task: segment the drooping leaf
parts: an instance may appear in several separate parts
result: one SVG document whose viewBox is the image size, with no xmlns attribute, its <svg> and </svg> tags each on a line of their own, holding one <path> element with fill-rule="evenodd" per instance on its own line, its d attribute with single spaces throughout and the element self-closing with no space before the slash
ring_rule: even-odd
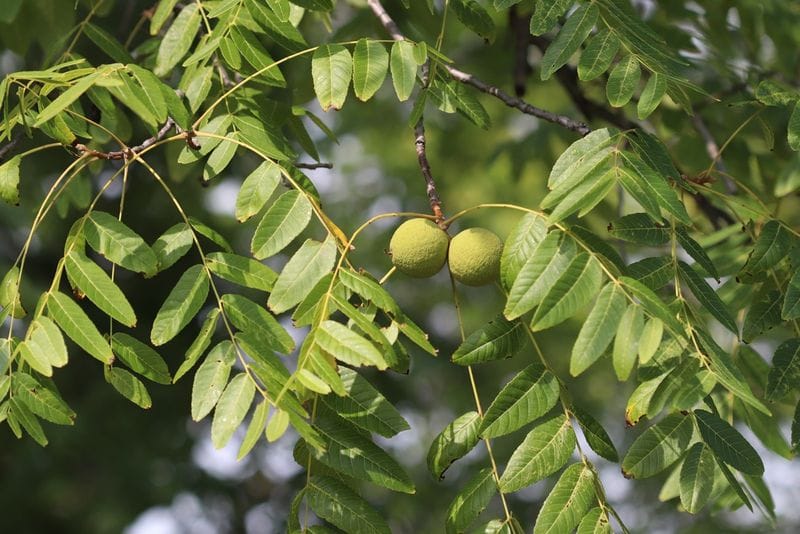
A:
<svg viewBox="0 0 800 534">
<path fill-rule="evenodd" d="M 381 515 L 349 487 L 345 484 L 333 478 L 319 475 L 310 478 L 306 492 L 306 499 L 314 513 L 345 532 L 356 532 L 366 534 L 390 534 L 391 530 Z"/>
<path fill-rule="evenodd" d="M 113 36 L 97 25 L 88 22 L 84 25 L 83 30 L 84 34 L 107 55 L 116 62 L 125 64 L 133 62 L 133 58 Z"/>
<path fill-rule="evenodd" d="M 126 269 L 148 275 L 154 274 L 158 268 L 158 261 L 154 253 L 141 237 L 114 216 L 104 212 L 93 211 L 89 215 L 84 226 L 84 235 L 87 243 L 96 251 L 104 256 L 110 261 Z"/>
<path fill-rule="evenodd" d="M 623 291 L 620 286 L 614 283 L 609 283 L 601 291 L 597 298 L 595 304 L 581 328 L 571 354 L 570 365 L 570 372 L 573 376 L 577 376 L 590 366 L 603 354 L 613 338 L 624 313 L 627 301 Z"/>
<path fill-rule="evenodd" d="M 684 330 L 682 325 L 677 318 L 657 295 L 649 288 L 640 282 L 631 278 L 622 276 L 620 280 L 624 286 L 633 296 L 637 298 L 646 312 L 653 317 L 660 319 L 673 335 L 681 336 Z"/>
<path fill-rule="evenodd" d="M 255 215 L 261 210 L 275 190 L 280 182 L 280 168 L 273 162 L 266 160 L 253 170 L 243 181 L 236 200 L 235 213 L 237 220 L 243 222 Z"/>
<path fill-rule="evenodd" d="M 352 57 L 353 73 L 352 78 L 354 91 L 357 98 L 362 101 L 368 101 L 380 88 L 384 81 L 389 63 L 389 55 L 381 42 L 363 38 L 356 43 Z"/>
<path fill-rule="evenodd" d="M 602 508 L 598 507 L 594 507 L 585 515 L 579 524 L 577 530 L 577 534 L 611 534 L 612 530 L 610 526 L 608 516 Z"/>
<path fill-rule="evenodd" d="M 772 289 L 766 284 L 752 297 L 750 305 L 744 320 L 742 331 L 742 339 L 746 342 L 750 342 L 760 335 L 778 325 L 782 322 L 781 313 L 782 302 L 780 292 Z"/>
<path fill-rule="evenodd" d="M 337 250 L 333 238 L 328 238 L 323 243 L 309 239 L 305 241 L 284 267 L 275 283 L 271 294 L 268 300 L 268 306 L 275 313 L 281 313 L 300 303 L 320 279 L 333 269 L 336 258 Z"/>
<path fill-rule="evenodd" d="M 793 273 L 793 274 L 788 283 L 781 310 L 781 317 L 785 320 L 791 320 L 800 318 L 800 268 Z"/>
<path fill-rule="evenodd" d="M 0 282 L 0 308 L 3 308 L 3 314 L 7 313 L 15 318 L 21 318 L 25 316 L 26 312 L 21 303 L 20 299 L 19 290 L 21 274 L 20 268 L 15 265 L 6 273 Z"/>
<path fill-rule="evenodd" d="M 52 292 L 46 295 L 47 301 L 47 310 L 49 315 L 58 325 L 65 334 L 89 354 L 109 366 L 114 358 L 110 345 L 106 341 L 86 314 L 70 297 L 59 292 Z"/>
<path fill-rule="evenodd" d="M 704 507 L 711 495 L 714 479 L 715 462 L 711 451 L 702 443 L 695 443 L 690 449 L 680 469 L 680 495 L 681 503 L 689 513 L 696 514 Z"/>
<path fill-rule="evenodd" d="M 685 227 L 681 226 L 676 226 L 676 236 L 679 243 L 684 249 L 705 271 L 709 275 L 713 277 L 719 282 L 720 277 L 716 268 L 713 262 L 704 249 L 699 243 L 690 237 Z"/>
<path fill-rule="evenodd" d="M 395 491 L 411 494 L 415 492 L 414 484 L 403 468 L 387 453 L 373 442 L 350 423 L 325 409 L 318 411 L 315 427 L 322 437 L 326 447 L 325 452 L 311 451 L 312 457 L 329 467 L 346 475 L 362 480 L 368 481 Z"/>
<path fill-rule="evenodd" d="M 151 331 L 150 341 L 153 345 L 160 346 L 172 339 L 191 321 L 200 310 L 205 302 L 209 291 L 209 281 L 205 268 L 201 265 L 196 265 L 187 269 L 170 292 L 155 317 Z"/>
<path fill-rule="evenodd" d="M 392 45 L 390 61 L 390 68 L 393 85 L 399 101 L 405 101 L 410 97 L 416 82 L 416 74 L 418 67 L 414 57 L 415 44 L 409 41 L 398 41 Z"/>
<path fill-rule="evenodd" d="M 254 257 L 258 259 L 264 259 L 278 253 L 303 231 L 310 221 L 312 211 L 312 207 L 305 195 L 296 190 L 291 190 L 284 193 L 272 204 L 259 223 L 253 236 L 251 248 Z"/>
<path fill-rule="evenodd" d="M 639 338 L 644 324 L 644 317 L 640 306 L 631 303 L 627 308 L 618 325 L 614 342 L 612 353 L 612 362 L 618 380 L 623 381 L 627 380 L 637 359 Z"/>
<path fill-rule="evenodd" d="M 577 69 L 579 79 L 583 81 L 589 81 L 596 78 L 606 72 L 610 66 L 620 47 L 620 41 L 616 34 L 607 28 L 599 31 L 589 39 L 584 50 L 581 54 Z"/>
<path fill-rule="evenodd" d="M 637 105 L 637 117 L 641 120 L 645 120 L 659 105 L 667 91 L 667 78 L 662 74 L 654 71 L 650 76 L 641 93 Z"/>
<path fill-rule="evenodd" d="M 319 47 L 314 53 L 312 59 L 312 76 L 314 89 L 323 111 L 330 109 L 338 110 L 344 105 L 352 75 L 352 58 L 349 51 L 343 46 L 336 44 L 326 44 Z"/>
<path fill-rule="evenodd" d="M 28 347 L 31 351 L 39 353 L 42 359 L 46 361 L 48 366 L 57 367 L 62 367 L 67 364 L 68 358 L 67 348 L 60 330 L 52 320 L 45 316 L 40 316 L 33 321 L 29 327 L 29 335 L 27 340 L 24 345 Z"/>
<path fill-rule="evenodd" d="M 717 294 L 694 269 L 683 261 L 678 261 L 678 271 L 682 280 L 684 281 L 698 300 L 722 325 L 738 336 L 738 328 L 734 318 L 727 306 Z"/>
<path fill-rule="evenodd" d="M 469 336 L 457 349 L 452 356 L 452 361 L 460 365 L 469 365 L 511 357 L 519 351 L 525 342 L 524 325 L 518 321 L 508 321 L 503 316 L 499 315 Z"/>
<path fill-rule="evenodd" d="M 577 406 L 573 406 L 572 411 L 583 431 L 584 437 L 592 449 L 599 455 L 612 462 L 618 462 L 619 459 L 617 451 L 609 435 L 598 421 L 590 414 Z"/>
<path fill-rule="evenodd" d="M 478 35 L 488 41 L 493 41 L 495 32 L 494 22 L 488 12 L 480 3 L 475 0 L 454 0 L 449 5 L 458 20 L 462 22 L 465 26 Z"/>
<path fill-rule="evenodd" d="M 219 449 L 225 446 L 246 416 L 255 394 L 255 387 L 251 378 L 244 372 L 236 375 L 228 384 L 222 394 L 216 406 L 211 428 L 211 437 L 214 447 Z"/>
<path fill-rule="evenodd" d="M 492 470 L 488 468 L 484 468 L 466 482 L 448 508 L 445 525 L 447 534 L 455 534 L 466 531 L 469 526 L 480 514 L 486 507 L 497 491 L 497 487 Z"/>
<path fill-rule="evenodd" d="M 285 79 L 280 70 L 280 65 L 275 63 L 267 50 L 258 39 L 255 34 L 239 25 L 235 25 L 231 27 L 229 34 L 239 54 L 257 71 L 261 72 L 259 79 L 267 84 L 279 87 L 285 87 L 286 83 Z"/>
<path fill-rule="evenodd" d="M 385 437 L 390 437 L 410 428 L 408 424 L 393 405 L 363 377 L 353 370 L 341 367 L 340 372 L 346 395 L 342 396 L 330 395 L 323 397 L 322 401 L 330 408 L 341 417 L 367 430 L 375 432 Z"/>
<path fill-rule="evenodd" d="M 556 282 L 543 298 L 531 321 L 531 327 L 533 331 L 544 330 L 562 322 L 570 317 L 592 299 L 600 288 L 602 280 L 602 271 L 594 257 L 586 253 L 581 253 L 572 260 Z"/>
<path fill-rule="evenodd" d="M 273 443 L 283 436 L 287 429 L 291 420 L 290 413 L 280 409 L 278 409 L 273 411 L 272 417 L 270 418 L 265 430 L 265 436 L 268 442 Z"/>
<path fill-rule="evenodd" d="M 703 410 L 695 410 L 694 413 L 700 433 L 704 441 L 713 452 L 717 456 L 723 461 L 741 472 L 752 475 L 762 475 L 764 471 L 763 463 L 757 452 L 733 426 L 710 412 Z"/>
<path fill-rule="evenodd" d="M 21 371 L 16 371 L 11 378 L 11 386 L 14 392 L 14 396 L 20 399 L 25 406 L 34 414 L 43 419 L 61 425 L 73 425 L 76 414 L 58 394 L 38 381 L 33 376 Z"/>
<path fill-rule="evenodd" d="M 17 155 L 4 162 L 0 166 L 0 199 L 8 204 L 15 206 L 19 204 L 19 183 L 21 156 Z"/>
<path fill-rule="evenodd" d="M 619 62 L 612 70 L 609 75 L 606 87 L 606 93 L 609 103 L 614 107 L 621 107 L 627 104 L 630 100 L 638 86 L 641 74 L 641 70 L 638 60 L 632 53 Z"/>
<path fill-rule="evenodd" d="M 443 478 L 445 472 L 453 462 L 461 458 L 471 451 L 479 441 L 478 430 L 481 421 L 477 412 L 472 411 L 461 415 L 445 427 L 434 439 L 428 451 L 427 462 L 429 472 L 437 479 Z"/>
<path fill-rule="evenodd" d="M 200 5 L 191 3 L 184 6 L 163 37 L 156 56 L 156 62 L 153 72 L 160 77 L 166 76 L 181 60 L 189 50 L 201 24 Z"/>
<path fill-rule="evenodd" d="M 582 463 L 576 463 L 569 466 L 562 474 L 545 500 L 539 513 L 533 530 L 533 534 L 547 534 L 559 532 L 570 532 L 575 528 L 586 513 L 597 500 L 595 493 L 595 477 L 592 469 Z"/>
<path fill-rule="evenodd" d="M 256 407 L 252 416 L 245 435 L 240 446 L 237 456 L 237 461 L 245 457 L 255 446 L 265 431 L 269 406 L 269 401 L 264 398 Z"/>
<path fill-rule="evenodd" d="M 792 150 L 800 151 L 800 100 L 795 105 L 789 119 L 787 134 L 788 143 Z"/>
<path fill-rule="evenodd" d="M 84 294 L 101 310 L 114 319 L 127 326 L 132 327 L 136 325 L 136 315 L 127 298 L 120 289 L 106 273 L 102 268 L 78 251 L 74 250 L 65 256 L 65 266 L 67 274 L 72 284 Z"/>
<path fill-rule="evenodd" d="M 224 310 L 232 324 L 240 330 L 253 336 L 258 339 L 260 344 L 265 346 L 269 349 L 287 354 L 292 352 L 296 346 L 293 339 L 280 324 L 275 317 L 262 306 L 241 295 L 231 293 L 222 296 L 221 300 Z"/>
<path fill-rule="evenodd" d="M 105 377 L 108 383 L 112 385 L 121 395 L 143 409 L 149 409 L 152 405 L 151 397 L 143 383 L 136 377 L 125 369 L 118 367 L 106 367 L 104 370 Z"/>
<path fill-rule="evenodd" d="M 657 246 L 662 245 L 668 242 L 670 238 L 670 234 L 667 228 L 662 224 L 655 222 L 644 213 L 632 213 L 624 216 L 609 225 L 608 231 L 613 236 L 622 240 L 638 244 L 653 246 Z"/>
<path fill-rule="evenodd" d="M 314 340 L 324 351 L 345 363 L 354 366 L 375 366 L 381 370 L 385 370 L 388 366 L 382 355 L 374 345 L 362 336 L 343 325 L 331 320 L 324 320 L 315 332 Z"/>
<path fill-rule="evenodd" d="M 191 408 L 191 417 L 196 421 L 203 419 L 216 405 L 227 383 L 231 369 L 236 359 L 236 350 L 233 344 L 228 340 L 224 340 L 215 346 L 209 353 L 196 371 L 192 389 Z"/>
<path fill-rule="evenodd" d="M 746 263 L 739 272 L 738 279 L 746 283 L 751 283 L 758 280 L 757 276 L 778 264 L 782 259 L 786 257 L 792 245 L 792 234 L 781 225 L 779 221 L 773 219 L 764 224 Z"/>
<path fill-rule="evenodd" d="M 202 325 L 199 333 L 186 352 L 184 361 L 183 361 L 173 377 L 173 383 L 177 382 L 180 378 L 194 366 L 205 351 L 209 347 L 218 322 L 220 312 L 219 308 L 213 308 L 207 315 Z"/>
<path fill-rule="evenodd" d="M 800 339 L 793 338 L 782 343 L 776 350 L 772 360 L 772 367 L 769 372 L 766 393 L 767 400 L 772 401 L 779 400 L 785 397 L 790 390 L 800 388 Z"/>
<path fill-rule="evenodd" d="M 169 384 L 172 382 L 167 365 L 163 358 L 151 348 L 128 334 L 118 332 L 113 334 L 112 339 L 112 349 L 122 362 L 132 370 L 137 373 L 148 378 L 153 381 L 162 384 Z"/>
<path fill-rule="evenodd" d="M 677 461 L 686 449 L 692 436 L 693 429 L 692 418 L 676 413 L 668 416 L 652 426 L 636 439 L 629 449 L 622 462 L 622 470 L 626 478 L 646 478 L 654 475 L 662 471 Z"/>
<path fill-rule="evenodd" d="M 544 218 L 537 214 L 526 213 L 507 236 L 501 258 L 500 278 L 504 288 L 510 291 L 522 267 L 527 261 L 537 246 L 547 236 L 547 225 Z"/>
<path fill-rule="evenodd" d="M 163 271 L 171 266 L 188 252 L 194 243 L 191 228 L 185 223 L 178 223 L 165 231 L 152 245 L 152 249 L 157 259 L 159 271 Z"/>
<path fill-rule="evenodd" d="M 560 469 L 569 458 L 575 448 L 576 440 L 570 421 L 562 414 L 557 414 L 536 426 L 526 437 L 513 453 L 500 479 L 499 488 L 504 493 L 514 492 L 538 481 Z"/>
<path fill-rule="evenodd" d="M 589 34 L 597 21 L 599 12 L 595 4 L 582 4 L 567 20 L 555 39 L 549 45 L 541 61 L 541 80 L 548 80 L 556 70 L 562 67 L 577 50 Z M 558 2 L 560 7 L 567 2 Z"/>
<path fill-rule="evenodd" d="M 401 311 L 391 295 L 377 282 L 365 274 L 359 273 L 346 269 L 341 269 L 338 273 L 339 279 L 343 285 L 364 299 L 372 303 L 379 308 L 397 317 L 402 315 Z"/>
<path fill-rule="evenodd" d="M 206 255 L 206 265 L 211 272 L 224 279 L 248 288 L 268 292 L 272 290 L 277 275 L 274 271 L 264 264 L 247 257 L 221 252 L 216 252 Z"/>
<path fill-rule="evenodd" d="M 535 10 L 530 23 L 530 33 L 533 35 L 540 35 L 550 30 L 560 18 L 574 2 L 573 0 L 556 0 L 549 2 L 537 2 L 535 5 Z"/>
<path fill-rule="evenodd" d="M 659 206 L 672 215 L 679 221 L 687 225 L 691 225 L 692 221 L 688 214 L 684 205 L 679 198 L 676 192 L 670 186 L 665 177 L 661 176 L 658 172 L 651 167 L 640 157 L 634 153 L 623 150 L 620 154 L 621 158 L 634 173 L 634 179 L 657 200 Z"/>
<path fill-rule="evenodd" d="M 17 427 L 17 437 L 21 436 L 19 425 L 42 447 L 46 446 L 48 442 L 40 423 L 36 417 L 28 408 L 22 400 L 13 397 L 8 400 L 7 420 L 10 427 L 15 422 Z"/>
<path fill-rule="evenodd" d="M 548 371 L 540 364 L 534 363 L 525 368 L 512 378 L 497 395 L 485 413 L 479 428 L 479 434 L 486 439 L 505 435 L 518 429 L 548 412 L 558 402 L 559 390 L 558 381 L 554 375 Z"/>
</svg>

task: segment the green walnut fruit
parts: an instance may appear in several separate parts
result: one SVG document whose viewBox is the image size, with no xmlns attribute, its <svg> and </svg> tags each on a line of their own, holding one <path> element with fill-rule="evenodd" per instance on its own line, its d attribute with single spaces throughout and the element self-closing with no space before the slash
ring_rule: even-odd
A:
<svg viewBox="0 0 800 534">
<path fill-rule="evenodd" d="M 456 235 L 451 241 L 448 256 L 449 268 L 454 278 L 465 285 L 474 286 L 486 285 L 497 279 L 499 272 L 501 255 L 503 248 L 503 242 L 495 233 L 483 228 L 469 228 Z"/>
<path fill-rule="evenodd" d="M 408 220 L 399 226 L 392 236 L 389 247 L 393 265 L 401 272 L 407 275 L 418 278 L 424 278 L 432 276 L 441 270 L 446 260 L 449 240 L 448 235 L 432 221 L 427 219 L 418 218 Z"/>
</svg>

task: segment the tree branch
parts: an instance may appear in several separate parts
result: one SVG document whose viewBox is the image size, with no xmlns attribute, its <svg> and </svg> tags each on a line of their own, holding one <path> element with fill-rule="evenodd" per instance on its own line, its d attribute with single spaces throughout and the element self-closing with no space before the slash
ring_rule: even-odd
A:
<svg viewBox="0 0 800 534">
<path fill-rule="evenodd" d="M 124 160 L 130 158 L 131 156 L 144 150 L 165 137 L 173 127 L 174 127 L 179 134 L 182 130 L 171 117 L 168 117 L 164 124 L 154 136 L 146 139 L 140 144 L 133 147 L 127 147 L 122 150 L 105 152 L 92 149 L 81 143 L 75 142 L 71 146 L 80 153 L 87 154 L 99 159 L 108 160 Z M 193 149 L 200 149 L 194 139 L 192 132 L 186 132 L 186 142 L 189 147 Z"/>
<path fill-rule="evenodd" d="M 591 128 L 584 123 L 534 106 L 521 99 L 512 96 L 498 88 L 489 84 L 470 74 L 449 65 L 443 65 L 446 71 L 456 80 L 494 97 L 501 101 L 508 106 L 516 109 L 524 113 L 561 126 L 584 136 L 590 132 Z M 379 0 L 367 0 L 368 5 L 394 40 L 406 40 L 397 25 L 384 8 Z"/>
<path fill-rule="evenodd" d="M 313 162 L 309 163 L 301 162 L 296 162 L 292 165 L 299 169 L 309 169 L 311 170 L 323 168 L 328 169 L 333 169 L 333 164 L 329 162 Z"/>
<path fill-rule="evenodd" d="M 699 114 L 695 114 L 691 118 L 693 125 L 704 141 L 706 150 L 713 163 L 716 162 L 716 166 L 722 176 L 724 186 L 728 194 L 735 194 L 737 190 L 736 184 L 727 177 L 727 167 L 723 159 L 718 145 L 712 134 Z"/>
</svg>

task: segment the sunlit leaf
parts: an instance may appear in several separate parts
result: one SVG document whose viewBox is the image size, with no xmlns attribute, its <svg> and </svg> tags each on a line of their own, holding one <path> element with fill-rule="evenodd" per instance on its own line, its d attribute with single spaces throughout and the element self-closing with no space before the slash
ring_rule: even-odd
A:
<svg viewBox="0 0 800 534">
<path fill-rule="evenodd" d="M 84 226 L 84 235 L 87 243 L 96 251 L 103 255 L 110 261 L 126 269 L 148 275 L 154 274 L 158 268 L 158 261 L 154 253 L 141 237 L 114 216 L 104 212 L 93 211 L 89 215 Z"/>
<path fill-rule="evenodd" d="M 193 3 L 189 3 L 184 6 L 163 37 L 156 56 L 156 62 L 153 72 L 160 77 L 166 76 L 176 66 L 189 50 L 194 39 L 200 27 L 201 21 L 200 5 Z"/>
<path fill-rule="evenodd" d="M 618 325 L 625 311 L 627 301 L 621 287 L 614 283 L 609 283 L 603 288 L 598 296 L 594 306 L 582 326 L 572 351 L 570 362 L 570 373 L 574 376 L 579 375 L 593 363 L 604 353 L 614 336 Z"/>
<path fill-rule="evenodd" d="M 357 98 L 362 101 L 368 101 L 380 88 L 384 81 L 389 63 L 389 55 L 381 42 L 363 38 L 356 43 L 352 57 L 353 73 L 352 78 L 354 91 Z"/>
<path fill-rule="evenodd" d="M 680 470 L 680 493 L 681 503 L 688 512 L 696 514 L 703 508 L 711 495 L 714 479 L 715 462 L 711 451 L 702 443 L 695 443 L 686 455 Z"/>
<path fill-rule="evenodd" d="M 230 341 L 226 340 L 216 345 L 209 353 L 196 372 L 192 388 L 191 407 L 191 415 L 193 420 L 198 421 L 205 417 L 216 405 L 227 383 L 231 369 L 236 359 L 236 351 L 234 346 Z"/>
<path fill-rule="evenodd" d="M 533 331 L 544 330 L 562 322 L 570 317 L 592 299 L 600 288 L 602 280 L 602 271 L 596 260 L 587 253 L 582 253 L 572 259 L 572 260 L 555 283 L 543 298 L 532 319 L 531 326 Z"/>
<path fill-rule="evenodd" d="M 478 430 L 481 421 L 478 413 L 473 411 L 461 415 L 445 427 L 434 439 L 428 451 L 427 462 L 429 472 L 437 479 L 443 478 L 445 472 L 453 462 L 461 458 L 471 451 L 479 441 Z"/>
<path fill-rule="evenodd" d="M 506 358 L 510 358 L 520 350 L 525 342 L 524 325 L 518 321 L 508 321 L 502 316 L 498 316 L 470 335 L 458 348 L 452 356 L 452 361 L 460 365 L 468 365 Z"/>
<path fill-rule="evenodd" d="M 562 67 L 579 48 L 591 31 L 598 17 L 599 12 L 595 4 L 583 4 L 569 17 L 557 36 L 549 45 L 541 61 L 541 80 L 548 80 L 556 70 Z M 558 2 L 559 7 L 566 3 Z"/>
<path fill-rule="evenodd" d="M 195 316 L 199 312 L 206 300 L 209 289 L 209 283 L 207 274 L 203 265 L 195 265 L 186 270 L 172 289 L 156 315 L 151 331 L 151 343 L 156 346 L 162 345 L 176 336 Z"/>
<path fill-rule="evenodd" d="M 306 498 L 311 508 L 317 515 L 346 532 L 356 532 L 366 534 L 390 534 L 391 531 L 383 518 L 362 498 L 346 485 L 330 477 L 315 475 L 309 479 Z"/>
<path fill-rule="evenodd" d="M 104 369 L 106 381 L 110 384 L 124 397 L 143 409 L 149 409 L 152 405 L 151 398 L 146 388 L 142 382 L 132 374 L 126 370 L 119 367 L 107 367 Z"/>
<path fill-rule="evenodd" d="M 337 252 L 336 245 L 332 237 L 323 242 L 316 241 L 309 239 L 305 241 L 284 267 L 275 283 L 267 303 L 270 309 L 275 313 L 281 313 L 300 303 L 320 279 L 333 269 Z"/>
<path fill-rule="evenodd" d="M 723 461 L 743 473 L 754 475 L 762 475 L 764 471 L 764 465 L 757 452 L 733 426 L 710 412 L 703 410 L 695 410 L 694 412 L 700 433 L 708 447 Z"/>
<path fill-rule="evenodd" d="M 539 513 L 533 530 L 533 534 L 564 532 L 570 532 L 575 528 L 586 513 L 597 500 L 595 493 L 595 478 L 593 470 L 583 463 L 576 463 L 569 466 L 562 474 L 545 500 Z"/>
<path fill-rule="evenodd" d="M 72 250 L 65 258 L 65 266 L 67 274 L 72 284 L 91 300 L 99 309 L 126 326 L 133 327 L 136 323 L 136 315 L 127 298 L 102 268 L 78 251 Z"/>
<path fill-rule="evenodd" d="M 125 365 L 135 372 L 150 379 L 155 382 L 162 384 L 169 384 L 172 382 L 167 365 L 161 356 L 151 348 L 128 334 L 117 332 L 112 337 L 112 348 L 114 352 Z"/>
<path fill-rule="evenodd" d="M 59 292 L 52 292 L 47 295 L 47 310 L 49 315 L 58 325 L 65 334 L 89 354 L 104 363 L 110 365 L 114 358 L 110 345 L 106 341 L 86 314 L 70 297 Z"/>
<path fill-rule="evenodd" d="M 693 428 L 691 417 L 676 413 L 668 416 L 652 426 L 636 439 L 629 449 L 622 462 L 622 472 L 628 478 L 646 478 L 654 475 L 662 471 L 674 463 L 685 451 L 692 436 Z"/>
<path fill-rule="evenodd" d="M 214 447 L 219 449 L 225 446 L 246 416 L 255 394 L 255 387 L 251 378 L 245 373 L 239 373 L 229 382 L 222 394 L 216 406 L 211 428 L 211 437 Z"/>
<path fill-rule="evenodd" d="M 290 190 L 282 194 L 270 207 L 264 215 L 254 233 L 251 245 L 253 256 L 258 259 L 264 259 L 278 253 L 303 231 L 310 221 L 312 211 L 312 207 L 306 196 L 296 190 Z"/>
<path fill-rule="evenodd" d="M 319 47 L 314 53 L 312 59 L 312 76 L 314 89 L 323 111 L 333 108 L 338 111 L 343 106 L 346 98 L 352 75 L 352 58 L 349 51 L 343 46 L 336 44 L 326 44 Z"/>
</svg>

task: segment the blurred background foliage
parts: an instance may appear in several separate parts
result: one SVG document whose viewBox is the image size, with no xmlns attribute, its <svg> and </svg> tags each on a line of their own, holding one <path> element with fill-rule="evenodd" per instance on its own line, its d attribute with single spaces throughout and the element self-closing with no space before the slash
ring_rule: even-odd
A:
<svg viewBox="0 0 800 534">
<path fill-rule="evenodd" d="M 193 423 L 188 416 L 191 377 L 171 387 L 152 384 L 153 408 L 143 412 L 108 387 L 96 362 L 79 356 L 56 374 L 61 393 L 79 415 L 74 427 L 47 426 L 50 445 L 44 449 L 0 431 L 0 512 L 6 532 L 214 532 L 281 532 L 291 497 L 304 476 L 292 460 L 292 434 L 273 444 L 260 443 L 252 455 L 236 463 L 237 442 L 218 452 L 209 443 L 209 422 Z M 410 374 L 366 373 L 407 418 L 413 428 L 385 444 L 410 472 L 419 489 L 413 497 L 373 489 L 368 496 L 387 512 L 394 532 L 441 532 L 445 510 L 456 491 L 485 460 L 482 446 L 450 469 L 442 482 L 432 480 L 423 463 L 429 442 L 448 421 L 474 406 L 466 370 L 449 363 L 449 356 L 461 340 L 449 279 L 445 272 L 422 281 L 394 275 L 387 286 L 406 312 L 429 331 L 441 357 L 434 359 L 413 350 Z M 722 144 L 753 110 L 739 105 L 765 77 L 800 86 L 800 3 L 782 0 L 724 0 L 656 2 L 634 1 L 641 15 L 669 44 L 693 62 L 687 76 L 718 99 L 695 97 L 698 114 Z M 350 99 L 342 111 L 322 113 L 312 98 L 309 58 L 290 61 L 283 72 L 297 89 L 272 95 L 316 111 L 339 138 L 336 144 L 309 125 L 322 156 L 334 169 L 309 171 L 329 216 L 348 234 L 376 213 L 429 210 L 407 120 L 412 104 L 398 104 L 388 81 L 369 104 Z M 546 192 L 545 179 L 555 159 L 578 136 L 561 128 L 523 115 L 481 94 L 493 125 L 485 132 L 458 116 L 429 109 L 426 118 L 428 153 L 447 215 L 480 203 L 513 203 L 535 208 Z M 94 22 L 128 45 L 134 57 L 152 41 L 142 26 L 153 1 L 3 0 L 0 4 L 0 73 L 33 68 L 57 59 L 78 23 L 94 8 Z M 618 467 L 595 457 L 611 501 L 634 532 L 762 532 L 769 528 L 761 516 L 745 511 L 718 514 L 707 509 L 697 518 L 676 512 L 675 501 L 663 503 L 657 497 L 664 478 L 625 482 Z M 237 251 L 246 251 L 255 223 L 236 224 L 232 204 L 240 182 L 257 162 L 242 150 L 225 173 L 204 186 L 201 166 L 176 164 L 177 144 L 150 156 L 189 214 L 224 232 Z M 800 158 L 785 145 L 786 112 L 772 107 L 738 133 L 724 152 L 728 172 L 764 197 L 800 186 Z M 620 450 L 625 450 L 638 432 L 626 429 L 623 414 L 631 386 L 617 382 L 607 360 L 575 380 L 567 377 L 568 354 L 583 317 L 579 316 L 538 336 L 546 357 L 567 381 L 576 402 L 603 422 Z M 60 256 L 66 231 L 115 164 L 97 162 L 37 234 L 27 266 L 23 296 L 45 290 Z M 0 272 L 4 272 L 19 253 L 37 206 L 60 171 L 74 158 L 67 152 L 50 151 L 49 157 L 24 160 L 20 207 L 0 206 Z M 513 87 L 514 41 L 506 20 L 497 17 L 497 39 L 487 44 L 453 21 L 447 25 L 443 49 L 459 66 L 500 87 Z M 692 119 L 676 106 L 666 102 L 649 121 L 685 175 L 696 175 L 709 166 L 709 158 Z M 147 174 L 133 170 L 125 208 L 126 223 L 151 242 L 179 218 L 167 197 Z M 300 27 L 311 42 L 349 40 L 364 35 L 385 38 L 383 30 L 361 1 L 341 2 L 329 22 L 308 14 Z M 797 532 L 800 525 L 798 465 L 767 453 L 766 477 L 777 503 L 780 531 Z M 585 116 L 557 77 L 542 83 L 535 67 L 542 51 L 533 45 L 527 50 L 533 70 L 525 87 L 525 99 L 542 107 L 604 126 L 601 116 Z M 190 253 L 178 266 L 153 279 L 122 275 L 118 281 L 141 318 L 154 317 L 166 291 L 196 258 Z M 352 261 L 379 278 L 389 269 L 388 240 L 397 219 L 374 223 L 357 242 Z M 458 288 L 467 334 L 503 305 L 497 288 Z M 430 16 L 424 2 L 413 2 L 409 11 L 388 0 L 385 4 L 410 38 L 435 42 L 441 20 Z M 533 357 L 529 346 L 516 358 L 477 369 L 478 390 L 491 399 L 524 358 Z M 533 524 L 550 479 L 509 497 L 511 506 L 523 524 Z M 481 224 L 505 237 L 520 216 L 514 210 L 484 209 L 458 222 L 462 226 Z M 604 237 L 607 224 L 629 208 L 611 198 L 584 221 Z M 195 324 L 161 351 L 174 371 L 200 326 Z M 96 65 L 109 60 L 89 40 L 79 40 L 74 50 Z M 581 84 L 586 97 L 604 105 L 603 83 Z M 796 196 L 779 206 L 783 219 L 798 224 Z M 507 458 L 521 434 L 496 441 L 497 455 Z M 119 188 L 110 188 L 98 207 L 112 212 L 119 201 Z M 777 330 L 759 343 L 769 348 L 787 335 Z M 712 222 L 696 209 L 692 214 L 700 228 L 713 229 Z M 148 134 L 134 126 L 127 140 L 144 139 Z M 21 150 L 47 141 L 36 137 L 22 141 Z M 725 271 L 737 268 L 745 258 L 731 257 Z M 642 251 L 627 251 L 629 261 Z"/>
</svg>

